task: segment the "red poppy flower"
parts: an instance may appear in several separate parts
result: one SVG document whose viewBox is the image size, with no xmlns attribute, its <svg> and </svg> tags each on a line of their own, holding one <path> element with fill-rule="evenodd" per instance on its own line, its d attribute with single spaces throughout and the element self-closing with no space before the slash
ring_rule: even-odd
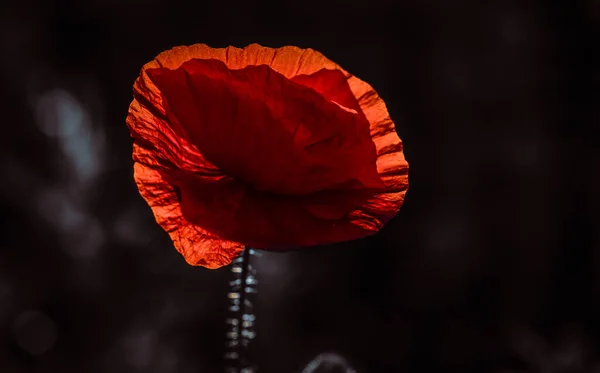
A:
<svg viewBox="0 0 600 373">
<path fill-rule="evenodd" d="M 214 49 L 202 44 L 165 51 L 144 67 L 134 85 L 134 99 L 130 106 L 127 123 L 134 141 L 134 176 L 140 192 L 152 209 L 157 221 L 169 234 L 175 246 L 189 264 L 215 268 L 228 264 L 246 245 L 267 250 L 317 245 L 356 239 L 375 233 L 401 208 L 408 185 L 408 165 L 403 155 L 401 142 L 383 101 L 370 85 L 353 76 L 315 50 L 290 46 L 274 49 L 254 44 L 242 49 L 231 47 Z"/>
</svg>

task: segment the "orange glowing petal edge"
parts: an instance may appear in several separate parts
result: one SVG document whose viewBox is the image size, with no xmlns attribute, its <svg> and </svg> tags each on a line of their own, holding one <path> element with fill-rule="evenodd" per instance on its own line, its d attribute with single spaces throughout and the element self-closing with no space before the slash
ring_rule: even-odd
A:
<svg viewBox="0 0 600 373">
<path fill-rule="evenodd" d="M 209 173 L 218 171 L 217 167 L 206 160 L 194 145 L 175 133 L 166 120 L 166 114 L 161 93 L 148 76 L 147 69 L 160 68 L 176 69 L 190 59 L 215 59 L 224 62 L 229 69 L 241 69 L 249 65 L 267 65 L 287 78 L 299 75 L 310 75 L 322 69 L 340 70 L 346 77 L 349 86 L 370 125 L 371 137 L 377 152 L 377 169 L 386 190 L 369 198 L 362 206 L 349 214 L 350 222 L 365 231 L 365 236 L 376 232 L 400 210 L 408 188 L 408 164 L 403 153 L 403 144 L 397 134 L 384 102 L 369 84 L 350 74 L 317 51 L 290 46 L 271 48 L 253 44 L 243 48 L 230 47 L 224 48 L 212 48 L 202 43 L 189 46 L 181 46 L 162 52 L 152 61 L 144 65 L 133 86 L 134 98 L 130 106 L 126 122 L 134 139 L 133 151 L 134 177 L 140 193 L 151 208 L 157 222 L 169 235 L 178 251 L 190 265 L 215 269 L 229 264 L 244 248 L 244 243 L 225 240 L 189 222 L 183 217 L 175 190 L 161 175 L 159 170 L 166 165 L 187 171 Z M 161 149 L 161 157 L 157 156 L 157 149 Z"/>
</svg>

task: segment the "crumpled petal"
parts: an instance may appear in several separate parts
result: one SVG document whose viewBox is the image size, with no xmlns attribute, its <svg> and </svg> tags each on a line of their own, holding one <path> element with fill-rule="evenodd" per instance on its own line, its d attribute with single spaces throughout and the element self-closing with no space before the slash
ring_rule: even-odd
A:
<svg viewBox="0 0 600 373">
<path fill-rule="evenodd" d="M 377 154 L 370 136 L 369 124 L 363 116 L 349 111 L 327 100 L 312 89 L 293 82 L 264 65 L 247 67 L 237 70 L 229 70 L 225 64 L 217 60 L 195 60 L 186 61 L 178 70 L 154 69 L 147 72 L 154 83 L 161 89 L 169 123 L 175 123 L 182 128 L 202 155 L 226 175 L 249 184 L 257 190 L 289 195 L 302 195 L 316 192 L 353 181 L 365 188 L 383 188 L 376 167 Z"/>
<path fill-rule="evenodd" d="M 153 61 L 145 65 L 134 85 L 134 97 L 127 120 L 134 142 L 135 178 L 141 193 L 151 207 L 158 222 L 170 235 L 177 249 L 190 264 L 216 268 L 227 264 L 247 245 L 265 249 L 305 246 L 355 239 L 374 233 L 396 214 L 403 202 L 408 185 L 408 165 L 402 153 L 402 146 L 384 103 L 368 84 L 351 75 L 316 51 L 294 47 L 268 48 L 254 44 L 242 49 L 232 47 L 217 49 L 198 44 L 190 47 L 178 47 L 162 53 Z"/>
</svg>

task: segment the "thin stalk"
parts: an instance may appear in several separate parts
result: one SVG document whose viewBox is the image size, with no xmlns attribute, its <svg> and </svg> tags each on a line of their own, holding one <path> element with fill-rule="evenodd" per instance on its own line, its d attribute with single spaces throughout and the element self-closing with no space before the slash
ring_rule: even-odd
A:
<svg viewBox="0 0 600 373">
<path fill-rule="evenodd" d="M 255 276 L 257 271 L 251 265 L 251 257 L 259 255 L 255 250 L 247 247 L 238 258 L 233 261 L 232 271 L 234 278 L 230 283 L 230 290 L 228 293 L 228 298 L 231 302 L 229 308 L 231 316 L 226 320 L 230 327 L 227 336 L 227 352 L 225 356 L 229 363 L 226 368 L 226 373 L 256 373 L 256 369 L 252 363 L 248 353 L 249 344 L 255 336 L 254 326 L 255 322 L 255 316 L 252 309 L 252 304 L 250 300 L 250 295 L 257 292 L 256 289 L 257 281 Z"/>
</svg>

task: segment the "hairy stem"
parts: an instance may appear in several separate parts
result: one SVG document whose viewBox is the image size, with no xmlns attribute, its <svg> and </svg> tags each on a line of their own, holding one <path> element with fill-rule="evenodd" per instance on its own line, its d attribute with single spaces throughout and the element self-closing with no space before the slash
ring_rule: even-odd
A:
<svg viewBox="0 0 600 373">
<path fill-rule="evenodd" d="M 227 293 L 231 303 L 229 309 L 231 316 L 227 318 L 227 322 L 230 326 L 227 336 L 227 352 L 225 356 L 229 363 L 226 369 L 226 373 L 255 373 L 256 369 L 253 365 L 248 354 L 248 348 L 251 341 L 255 336 L 254 326 L 255 322 L 255 316 L 252 310 L 252 304 L 250 300 L 250 295 L 256 292 L 257 281 L 255 276 L 256 272 L 250 262 L 252 256 L 258 256 L 256 250 L 247 247 L 238 258 L 233 261 L 232 271 L 234 278 L 230 283 L 230 291 Z"/>
</svg>

